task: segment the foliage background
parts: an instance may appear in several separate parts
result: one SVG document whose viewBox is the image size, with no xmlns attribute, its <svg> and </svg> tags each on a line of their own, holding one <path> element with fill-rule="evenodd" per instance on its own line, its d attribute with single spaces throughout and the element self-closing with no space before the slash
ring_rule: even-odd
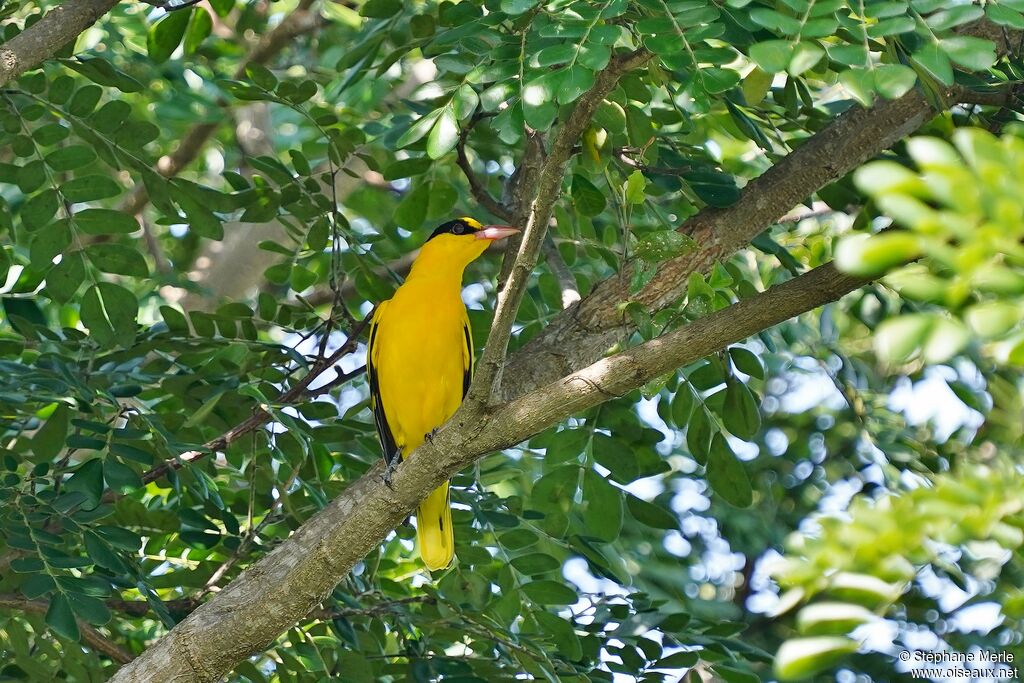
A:
<svg viewBox="0 0 1024 683">
<path fill-rule="evenodd" d="M 170 12 L 143 3 L 121 3 L 50 60 L 7 85 L 2 95 L 0 270 L 6 273 L 0 343 L 3 469 L 0 485 L 0 676 L 14 680 L 104 680 L 365 472 L 379 457 L 362 376 L 361 320 L 394 289 L 426 234 L 453 214 L 522 221 L 507 204 L 540 136 L 558 129 L 615 55 L 644 49 L 654 56 L 621 78 L 574 146 L 541 263 L 516 318 L 515 348 L 540 333 L 565 306 L 620 270 L 636 294 L 667 260 L 694 252 L 702 239 L 674 229 L 699 211 L 742 203 L 742 188 L 845 111 L 922 92 L 943 111 L 913 142 L 819 191 L 739 252 L 690 277 L 685 295 L 661 311 L 625 301 L 615 310 L 646 340 L 829 261 L 871 279 L 913 259 L 917 264 L 486 458 L 455 479 L 457 566 L 439 577 L 424 576 L 404 526 L 339 585 L 328 602 L 233 673 L 233 680 L 509 680 L 522 673 L 545 680 L 659 680 L 713 675 L 733 683 L 815 671 L 826 680 L 898 680 L 909 677 L 893 655 L 902 647 L 1020 649 L 1021 437 L 1021 153 L 1015 109 L 1019 63 L 972 30 L 985 23 L 1007 37 L 1024 26 L 1024 4 L 833 0 L 585 0 L 412 3 L 211 0 Z M 478 348 L 485 341 L 503 258 L 491 254 L 471 267 L 466 292 Z M 6 3 L 5 40 L 40 18 L 38 5 Z"/>
</svg>

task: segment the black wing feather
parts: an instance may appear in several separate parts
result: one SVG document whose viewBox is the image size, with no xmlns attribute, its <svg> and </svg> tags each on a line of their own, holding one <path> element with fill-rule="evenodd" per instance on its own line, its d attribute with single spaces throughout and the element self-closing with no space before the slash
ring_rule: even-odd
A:
<svg viewBox="0 0 1024 683">
<path fill-rule="evenodd" d="M 378 320 L 381 310 L 378 310 L 370 330 L 370 334 L 367 355 L 367 371 L 369 382 L 371 405 L 385 461 L 389 464 L 396 458 L 400 457 L 400 449 L 395 440 L 387 420 L 380 392 L 377 372 L 373 362 L 373 353 L 379 327 Z"/>
<path fill-rule="evenodd" d="M 473 375 L 474 365 L 474 357 L 471 331 L 467 316 L 463 326 L 464 340 L 465 344 L 464 349 L 465 358 L 469 360 L 464 364 L 465 368 L 463 378 L 463 399 L 465 399 L 470 387 Z"/>
</svg>

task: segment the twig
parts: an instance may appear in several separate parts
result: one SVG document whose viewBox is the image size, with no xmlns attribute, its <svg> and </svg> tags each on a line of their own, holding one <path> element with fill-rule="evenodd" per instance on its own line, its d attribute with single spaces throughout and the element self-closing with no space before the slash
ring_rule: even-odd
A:
<svg viewBox="0 0 1024 683">
<path fill-rule="evenodd" d="M 148 250 L 154 261 L 157 270 L 161 273 L 166 274 L 172 272 L 172 267 L 165 255 L 148 221 L 140 214 L 136 217 L 143 232 L 143 236 Z"/>
<path fill-rule="evenodd" d="M 83 641 L 88 647 L 109 657 L 119 664 L 126 664 L 132 661 L 135 657 L 131 652 L 110 640 L 97 629 L 83 620 L 75 618 Z M 14 594 L 0 594 L 0 608 L 15 610 L 27 613 L 44 614 L 49 610 L 49 603 L 45 601 L 30 600 Z"/>
<path fill-rule="evenodd" d="M 170 471 L 180 469 L 184 464 L 196 461 L 210 453 L 222 451 L 239 438 L 258 428 L 272 419 L 272 413 L 260 408 L 250 417 L 215 439 L 207 442 L 199 449 L 188 451 L 148 470 L 141 475 L 142 483 L 148 483 L 156 480 Z M 358 340 L 372 318 L 372 313 L 359 323 L 358 327 L 352 330 L 347 341 L 328 357 L 318 360 L 304 377 L 289 389 L 278 396 L 274 402 L 283 405 L 291 404 L 309 396 L 308 386 L 327 369 L 335 365 L 342 356 L 355 350 Z M 118 497 L 115 492 L 109 492 L 103 498 L 104 502 L 110 502 Z"/>
<path fill-rule="evenodd" d="M 485 348 L 478 365 L 478 370 L 467 398 L 470 409 L 489 406 L 499 393 L 501 375 L 513 323 L 530 275 L 537 261 L 555 201 L 559 195 L 566 164 L 577 141 L 589 124 L 598 105 L 614 87 L 621 75 L 646 63 L 654 56 L 644 49 L 615 56 L 606 68 L 597 75 L 594 86 L 580 97 L 566 121 L 560 126 L 538 176 L 535 194 L 520 245 L 505 285 L 499 293 L 494 318 Z"/>
<path fill-rule="evenodd" d="M 473 118 L 461 132 L 456 148 L 458 165 L 463 172 L 468 182 L 473 197 L 488 211 L 493 215 L 511 223 L 512 219 L 512 214 L 507 207 L 493 197 L 484 186 L 474 171 L 466 152 L 465 144 L 476 118 Z"/>
<path fill-rule="evenodd" d="M 543 244 L 543 254 L 548 265 L 560 288 L 562 309 L 566 309 L 581 298 L 575 279 L 561 255 L 549 233 Z"/>
</svg>

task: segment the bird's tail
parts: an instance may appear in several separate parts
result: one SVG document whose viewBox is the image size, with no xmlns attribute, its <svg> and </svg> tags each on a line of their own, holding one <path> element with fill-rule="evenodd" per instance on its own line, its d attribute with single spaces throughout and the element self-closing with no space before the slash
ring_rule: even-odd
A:
<svg viewBox="0 0 1024 683">
<path fill-rule="evenodd" d="M 454 539 L 451 518 L 449 485 L 447 482 L 432 492 L 420 505 L 417 512 L 417 531 L 421 558 L 428 569 L 432 571 L 446 568 L 451 563 L 454 556 Z"/>
</svg>

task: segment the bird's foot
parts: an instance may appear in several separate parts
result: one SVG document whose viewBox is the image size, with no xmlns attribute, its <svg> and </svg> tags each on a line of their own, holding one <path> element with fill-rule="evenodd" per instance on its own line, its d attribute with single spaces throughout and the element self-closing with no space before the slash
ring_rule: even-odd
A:
<svg viewBox="0 0 1024 683">
<path fill-rule="evenodd" d="M 424 437 L 427 442 L 433 443 L 435 436 L 439 433 L 439 428 L 435 428 L 428 432 Z"/>
<path fill-rule="evenodd" d="M 383 481 L 388 488 L 394 491 L 394 487 L 392 481 L 392 476 L 398 467 L 401 461 L 401 457 L 396 454 L 388 463 L 382 477 Z"/>
</svg>

